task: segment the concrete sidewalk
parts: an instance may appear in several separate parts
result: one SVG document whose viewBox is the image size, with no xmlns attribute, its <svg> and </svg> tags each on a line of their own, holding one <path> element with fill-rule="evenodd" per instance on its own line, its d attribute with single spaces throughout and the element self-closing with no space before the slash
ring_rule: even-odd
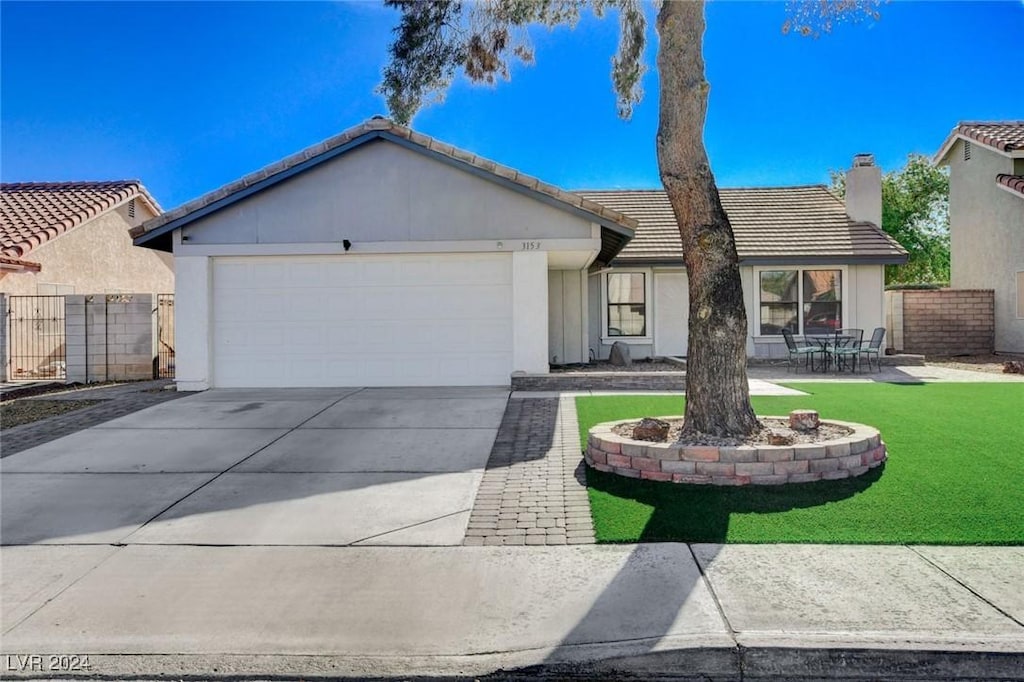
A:
<svg viewBox="0 0 1024 682">
<path fill-rule="evenodd" d="M 9 678 L 32 674 L 18 667 L 32 655 L 59 654 L 88 656 L 89 674 L 110 676 L 197 675 L 204 677 L 482 675 L 543 665 L 532 673 L 750 679 L 764 678 L 1017 679 L 1024 677 L 1024 548 L 696 545 L 667 543 L 623 546 L 374 548 L 364 547 L 19 546 L 3 548 L 3 671 Z"/>
</svg>

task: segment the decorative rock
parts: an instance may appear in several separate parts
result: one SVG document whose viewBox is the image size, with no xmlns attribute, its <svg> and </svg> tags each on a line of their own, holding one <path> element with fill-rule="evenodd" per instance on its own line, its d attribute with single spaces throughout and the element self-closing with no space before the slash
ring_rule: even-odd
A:
<svg viewBox="0 0 1024 682">
<path fill-rule="evenodd" d="M 767 436 L 769 445 L 778 446 L 791 445 L 793 441 L 792 437 L 777 432 L 771 431 Z"/>
<path fill-rule="evenodd" d="M 616 341 L 612 346 L 609 359 L 610 364 L 620 366 L 628 367 L 632 365 L 632 361 L 628 344 L 621 341 Z"/>
<path fill-rule="evenodd" d="M 1006 361 L 1003 365 L 1003 373 L 1009 373 L 1024 374 L 1024 362 L 1020 361 Z"/>
<path fill-rule="evenodd" d="M 653 418 L 643 418 L 634 428 L 632 434 L 633 439 L 638 440 L 654 442 L 663 442 L 667 440 L 668 433 L 670 426 L 668 422 Z"/>
<path fill-rule="evenodd" d="M 791 411 L 789 415 L 789 423 L 791 428 L 795 430 L 806 431 L 818 429 L 820 424 L 819 413 L 813 410 L 800 409 Z"/>
</svg>

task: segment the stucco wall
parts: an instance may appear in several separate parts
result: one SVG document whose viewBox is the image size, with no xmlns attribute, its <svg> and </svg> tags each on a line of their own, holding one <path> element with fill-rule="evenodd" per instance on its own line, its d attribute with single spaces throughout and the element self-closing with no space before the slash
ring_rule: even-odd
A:
<svg viewBox="0 0 1024 682">
<path fill-rule="evenodd" d="M 326 162 L 291 179 L 223 209 L 184 228 L 187 244 L 334 243 L 347 239 L 357 246 L 361 242 L 382 242 L 472 240 L 592 239 L 592 228 L 588 220 L 387 141 L 375 141 Z M 515 250 L 515 244 L 505 244 L 504 249 Z"/>
<path fill-rule="evenodd" d="M 6 273 L 0 276 L 0 292 L 16 295 L 36 295 L 40 284 L 57 284 L 73 288 L 73 291 L 62 290 L 58 293 L 131 293 L 135 292 L 168 293 L 174 290 L 173 259 L 170 254 L 133 246 L 127 230 L 153 215 L 137 201 L 135 219 L 128 219 L 127 204 L 110 211 L 34 249 L 24 259 L 41 264 L 41 271 L 36 273 Z"/>
<path fill-rule="evenodd" d="M 998 173 L 1013 173 L 1014 160 L 976 144 L 972 145 L 970 160 L 964 161 L 964 144 L 962 140 L 956 142 L 948 157 L 950 170 L 951 287 L 955 289 L 992 289 L 994 293 L 995 351 L 1024 352 L 1024 320 L 1017 317 L 1016 272 L 1024 270 L 1024 200 L 998 187 L 995 180 Z"/>
</svg>

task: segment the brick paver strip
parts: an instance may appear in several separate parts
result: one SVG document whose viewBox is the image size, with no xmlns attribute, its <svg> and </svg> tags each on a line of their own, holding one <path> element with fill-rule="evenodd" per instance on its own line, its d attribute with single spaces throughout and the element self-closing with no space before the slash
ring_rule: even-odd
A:
<svg viewBox="0 0 1024 682">
<path fill-rule="evenodd" d="M 109 391 L 106 398 L 99 404 L 4 430 L 0 436 L 0 457 L 6 457 L 42 444 L 167 401 L 182 397 L 189 394 L 168 390 L 145 392 L 141 386 L 133 390 L 126 386 L 124 391 L 115 392 Z M 102 399 L 100 394 L 92 394 L 86 390 L 61 395 L 61 399 Z"/>
<path fill-rule="evenodd" d="M 595 540 L 589 508 L 574 399 L 570 397 L 556 398 L 515 398 L 509 400 L 471 513 L 464 545 L 544 545 L 593 544 Z"/>
</svg>

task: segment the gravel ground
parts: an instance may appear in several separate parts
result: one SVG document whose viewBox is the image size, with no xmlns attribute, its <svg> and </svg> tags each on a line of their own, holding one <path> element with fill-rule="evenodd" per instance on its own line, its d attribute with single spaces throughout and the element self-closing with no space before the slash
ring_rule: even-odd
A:
<svg viewBox="0 0 1024 682">
<path fill-rule="evenodd" d="M 1002 354 L 996 355 L 946 356 L 928 356 L 925 364 L 956 369 L 1002 374 L 1004 363 L 1011 360 L 1024 361 L 1024 355 L 1014 354 Z"/>
<path fill-rule="evenodd" d="M 644 372 L 685 371 L 685 365 L 661 360 L 651 360 L 642 359 L 633 361 L 631 366 L 625 367 L 612 364 L 606 361 L 599 361 L 588 364 L 557 366 L 551 367 L 551 373 L 578 372 L 592 373 L 597 372 Z"/>
<path fill-rule="evenodd" d="M 103 401 L 93 400 L 63 400 L 18 399 L 0 403 L 0 427 L 5 429 L 33 422 L 53 416 L 81 409 L 95 405 Z"/>
</svg>

